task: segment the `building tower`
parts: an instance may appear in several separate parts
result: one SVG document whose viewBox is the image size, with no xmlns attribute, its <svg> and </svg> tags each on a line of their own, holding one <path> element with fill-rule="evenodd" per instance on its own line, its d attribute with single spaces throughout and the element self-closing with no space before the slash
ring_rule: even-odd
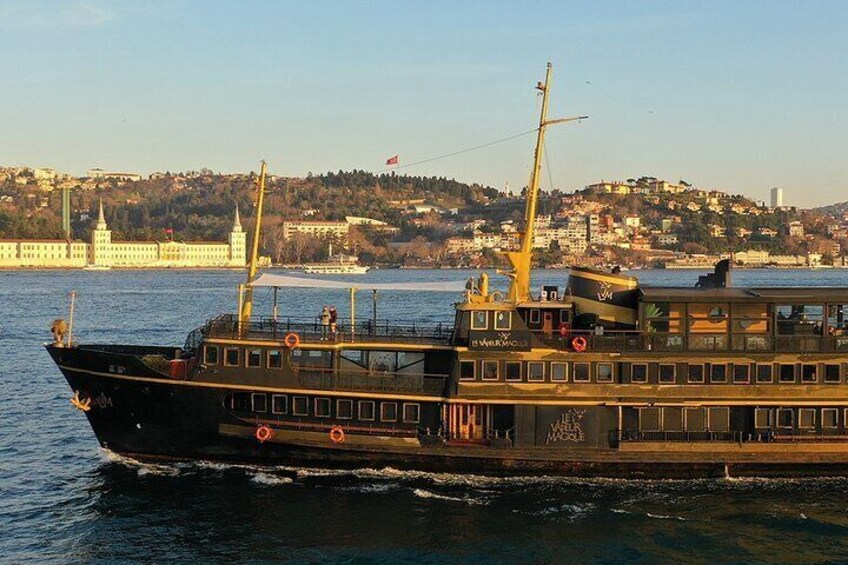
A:
<svg viewBox="0 0 848 565">
<path fill-rule="evenodd" d="M 243 230 L 240 220 L 238 205 L 236 205 L 235 216 L 231 233 L 229 235 L 230 257 L 230 265 L 236 267 L 244 267 L 246 264 L 246 234 Z"/>
<path fill-rule="evenodd" d="M 772 209 L 780 208 L 783 207 L 783 189 L 776 187 L 771 188 L 771 199 L 770 203 Z"/>
<path fill-rule="evenodd" d="M 70 192 L 70 186 L 65 186 L 62 190 L 62 227 L 65 237 L 68 242 L 72 241 L 71 224 L 70 215 L 71 217 Z"/>
<path fill-rule="evenodd" d="M 105 219 L 102 199 L 100 199 L 99 206 L 99 214 L 95 229 L 92 233 L 91 255 L 90 259 L 91 265 L 106 266 L 110 266 L 111 262 L 111 230 L 109 230 Z"/>
</svg>

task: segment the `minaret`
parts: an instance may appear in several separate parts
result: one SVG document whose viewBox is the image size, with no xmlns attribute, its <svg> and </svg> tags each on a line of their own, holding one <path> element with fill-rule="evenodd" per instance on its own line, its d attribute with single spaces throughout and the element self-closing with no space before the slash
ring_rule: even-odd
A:
<svg viewBox="0 0 848 565">
<path fill-rule="evenodd" d="M 107 266 L 111 266 L 111 232 L 108 228 L 105 218 L 102 200 L 100 198 L 98 219 L 95 228 L 92 234 L 90 263 L 94 265 Z"/>
<path fill-rule="evenodd" d="M 100 231 L 107 230 L 107 225 L 105 220 L 104 211 L 102 200 L 100 197 L 99 202 L 99 213 L 97 222 L 96 229 Z"/>
<path fill-rule="evenodd" d="M 238 206 L 236 205 L 234 222 L 229 236 L 230 254 L 230 265 L 234 267 L 244 267 L 246 264 L 246 234 L 242 228 Z"/>
</svg>

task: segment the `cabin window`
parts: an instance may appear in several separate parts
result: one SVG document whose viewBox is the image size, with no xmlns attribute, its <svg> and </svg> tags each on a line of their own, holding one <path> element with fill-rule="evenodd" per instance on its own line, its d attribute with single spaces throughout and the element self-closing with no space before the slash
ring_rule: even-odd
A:
<svg viewBox="0 0 848 565">
<path fill-rule="evenodd" d="M 332 368 L 332 352 L 319 350 L 306 350 L 297 348 L 291 351 L 291 359 L 292 363 L 295 367 L 308 368 Z"/>
<path fill-rule="evenodd" d="M 474 361 L 460 361 L 460 380 L 475 380 L 476 376 L 475 363 Z"/>
<path fill-rule="evenodd" d="M 680 303 L 656 302 L 654 303 L 645 303 L 644 313 L 646 320 L 646 327 L 648 332 L 667 333 L 682 333 L 682 322 L 684 305 Z"/>
<path fill-rule="evenodd" d="M 529 323 L 532 324 L 539 324 L 541 321 L 540 314 L 540 310 L 538 309 L 532 309 L 530 310 L 529 319 Z"/>
<path fill-rule="evenodd" d="M 382 402 L 380 408 L 380 420 L 383 422 L 397 422 L 397 403 L 393 402 Z"/>
<path fill-rule="evenodd" d="M 247 350 L 247 357 L 246 361 L 247 367 L 253 368 L 257 368 L 261 367 L 261 358 L 262 354 L 261 350 L 257 349 Z"/>
<path fill-rule="evenodd" d="M 551 382 L 566 382 L 568 374 L 568 367 L 566 363 L 552 362 L 551 365 Z"/>
<path fill-rule="evenodd" d="M 590 363 L 574 363 L 574 382 L 590 382 Z"/>
<path fill-rule="evenodd" d="M 218 365 L 218 346 L 211 346 L 207 345 L 204 349 L 204 360 L 205 364 L 212 365 Z"/>
<path fill-rule="evenodd" d="M 353 401 L 345 399 L 338 399 L 336 405 L 336 413 L 338 419 L 353 419 Z"/>
<path fill-rule="evenodd" d="M 374 401 L 359 401 L 358 406 L 358 419 L 362 421 L 373 421 L 375 418 L 375 405 Z"/>
<path fill-rule="evenodd" d="M 782 408 L 778 410 L 778 426 L 781 428 L 794 428 L 794 410 L 787 408 Z"/>
<path fill-rule="evenodd" d="M 824 382 L 829 383 L 840 383 L 840 365 L 836 364 L 826 364 L 824 367 Z"/>
<path fill-rule="evenodd" d="M 225 355 L 224 362 L 225 366 L 236 367 L 240 365 L 240 350 L 237 348 L 225 348 Z"/>
<path fill-rule="evenodd" d="M 416 403 L 404 403 L 403 406 L 403 423 L 409 423 L 418 424 L 420 421 L 420 405 Z"/>
<path fill-rule="evenodd" d="M 506 330 L 510 330 L 512 326 L 512 312 L 495 312 L 494 316 L 495 320 L 494 326 L 495 330 L 505 331 Z"/>
<path fill-rule="evenodd" d="M 706 409 L 701 407 L 696 407 L 694 408 L 686 408 L 685 413 L 685 423 L 686 431 L 693 432 L 704 432 L 707 428 L 707 420 Z"/>
<path fill-rule="evenodd" d="M 830 305 L 828 309 L 828 335 L 835 336 L 841 336 L 848 335 L 848 305 Z"/>
<path fill-rule="evenodd" d="M 364 352 L 363 350 L 344 350 L 339 354 L 343 358 L 349 360 L 361 365 L 365 363 Z"/>
<path fill-rule="evenodd" d="M 528 362 L 528 369 L 527 380 L 530 382 L 544 382 L 544 363 L 538 362 Z"/>
<path fill-rule="evenodd" d="M 570 311 L 568 310 L 562 309 L 559 313 L 559 323 L 562 324 L 569 324 L 571 320 L 570 315 Z"/>
<path fill-rule="evenodd" d="M 679 432 L 683 431 L 683 407 L 667 407 L 663 409 L 663 431 L 669 431 Z"/>
<path fill-rule="evenodd" d="M 709 407 L 709 431 L 714 432 L 727 432 L 730 428 L 729 420 L 730 412 L 729 408 L 725 407 Z"/>
<path fill-rule="evenodd" d="M 639 408 L 639 431 L 660 431 L 660 412 L 659 408 Z"/>
<path fill-rule="evenodd" d="M 658 380 L 660 384 L 674 384 L 676 381 L 676 365 L 672 364 L 659 364 L 659 378 Z"/>
<path fill-rule="evenodd" d="M 316 417 L 320 417 L 327 418 L 331 416 L 331 403 L 329 398 L 316 398 L 314 401 L 314 409 Z"/>
<path fill-rule="evenodd" d="M 769 326 L 770 312 L 767 304 L 734 304 L 732 311 L 732 331 L 735 333 L 769 333 Z"/>
<path fill-rule="evenodd" d="M 613 367 L 612 363 L 596 363 L 596 381 L 599 383 L 613 383 Z"/>
<path fill-rule="evenodd" d="M 272 397 L 272 413 L 277 414 L 286 414 L 288 410 L 288 398 L 286 395 L 274 394 Z"/>
<path fill-rule="evenodd" d="M 699 364 L 689 364 L 687 370 L 687 381 L 690 383 L 704 383 L 704 366 Z"/>
<path fill-rule="evenodd" d="M 823 306 L 819 304 L 809 305 L 810 304 L 778 305 L 776 309 L 777 315 L 777 333 L 781 335 L 806 336 L 822 335 L 823 321 Z"/>
<path fill-rule="evenodd" d="M 482 380 L 498 380 L 499 376 L 498 365 L 499 365 L 497 361 L 482 361 Z"/>
<path fill-rule="evenodd" d="M 263 393 L 253 393 L 251 396 L 251 407 L 253 412 L 258 412 L 263 413 L 267 412 L 267 396 Z"/>
<path fill-rule="evenodd" d="M 769 383 L 773 382 L 773 365 L 769 364 L 756 364 L 756 383 Z"/>
<path fill-rule="evenodd" d="M 484 330 L 488 329 L 488 316 L 486 311 L 472 311 L 471 330 Z"/>
<path fill-rule="evenodd" d="M 248 411 L 251 407 L 251 397 L 249 393 L 234 393 L 230 398 L 230 408 L 235 411 Z"/>
<path fill-rule="evenodd" d="M 817 374 L 817 365 L 813 364 L 803 364 L 801 367 L 801 379 L 802 383 L 815 383 L 818 381 Z"/>
<path fill-rule="evenodd" d="M 801 408 L 799 410 L 798 427 L 801 429 L 810 429 L 815 428 L 815 422 L 816 410 L 811 408 Z"/>
<path fill-rule="evenodd" d="M 710 383 L 723 383 L 727 381 L 727 366 L 724 364 L 710 364 Z"/>
<path fill-rule="evenodd" d="M 631 383 L 647 383 L 648 379 L 648 368 L 647 364 L 637 363 L 631 364 Z"/>
<path fill-rule="evenodd" d="M 688 310 L 689 314 L 689 333 L 723 333 L 728 331 L 728 305 L 723 303 L 717 304 L 705 304 L 691 303 Z"/>
<path fill-rule="evenodd" d="M 750 382 L 750 365 L 746 364 L 734 364 L 733 369 L 733 382 L 737 384 L 746 384 Z"/>
<path fill-rule="evenodd" d="M 779 364 L 779 383 L 795 383 L 795 364 Z"/>
<path fill-rule="evenodd" d="M 755 428 L 772 428 L 772 410 L 768 408 L 755 408 Z"/>
<path fill-rule="evenodd" d="M 267 367 L 277 369 L 282 368 L 282 352 L 279 350 L 269 350 L 267 354 Z"/>
<path fill-rule="evenodd" d="M 521 381 L 521 362 L 504 362 L 505 374 L 505 380 L 510 381 Z"/>
<path fill-rule="evenodd" d="M 838 427 L 838 409 L 834 408 L 822 408 L 821 425 L 822 429 L 834 429 Z"/>
<path fill-rule="evenodd" d="M 306 416 L 309 414 L 309 410 L 308 401 L 307 397 L 299 396 L 295 396 L 292 401 L 293 405 L 293 415 L 298 416 Z"/>
</svg>

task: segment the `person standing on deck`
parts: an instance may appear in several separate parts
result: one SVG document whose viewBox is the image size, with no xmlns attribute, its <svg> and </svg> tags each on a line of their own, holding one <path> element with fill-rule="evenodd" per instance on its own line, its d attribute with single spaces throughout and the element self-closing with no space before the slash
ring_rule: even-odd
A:
<svg viewBox="0 0 848 565">
<path fill-rule="evenodd" d="M 321 323 L 322 329 L 322 335 L 321 340 L 327 340 L 329 336 L 330 323 L 331 319 L 331 314 L 329 309 L 327 305 L 324 305 L 320 316 Z"/>
<path fill-rule="evenodd" d="M 329 322 L 330 336 L 334 341 L 336 337 L 337 327 L 338 314 L 335 306 L 330 306 L 329 313 Z"/>
</svg>

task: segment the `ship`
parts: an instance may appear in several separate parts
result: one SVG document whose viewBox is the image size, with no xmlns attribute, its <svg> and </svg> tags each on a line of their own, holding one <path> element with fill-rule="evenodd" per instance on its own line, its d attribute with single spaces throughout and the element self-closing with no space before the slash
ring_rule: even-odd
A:
<svg viewBox="0 0 848 565">
<path fill-rule="evenodd" d="M 495 291 L 486 272 L 464 282 L 393 285 L 397 292 L 446 292 L 457 298 L 454 319 L 444 324 L 384 323 L 353 317 L 330 329 L 313 320 L 280 319 L 276 306 L 270 316 L 253 316 L 253 291 L 294 287 L 351 285 L 351 301 L 366 284 L 321 281 L 257 272 L 266 165 L 258 175 L 256 218 L 252 254 L 237 313 L 219 314 L 189 333 L 185 343 L 159 346 L 77 343 L 62 319 L 53 324 L 54 339 L 46 348 L 70 386 L 72 405 L 84 413 L 101 447 L 139 460 L 203 460 L 275 466 L 335 468 L 389 468 L 482 475 L 551 475 L 640 478 L 843 475 L 848 469 L 848 288 L 735 287 L 728 260 L 687 287 L 648 286 L 616 269 L 606 271 L 573 267 L 561 284 L 533 288 L 530 271 L 541 159 L 547 127 L 578 118 L 548 120 L 547 113 L 553 67 L 548 63 L 544 81 L 537 84 L 542 102 L 520 246 L 506 253 L 508 290 Z"/>
<path fill-rule="evenodd" d="M 359 264 L 358 256 L 341 253 L 333 255 L 332 250 L 332 244 L 330 244 L 328 254 L 328 260 L 323 262 L 308 263 L 303 265 L 303 271 L 308 274 L 336 275 L 359 274 L 364 274 L 369 271 L 369 267 Z"/>
</svg>

